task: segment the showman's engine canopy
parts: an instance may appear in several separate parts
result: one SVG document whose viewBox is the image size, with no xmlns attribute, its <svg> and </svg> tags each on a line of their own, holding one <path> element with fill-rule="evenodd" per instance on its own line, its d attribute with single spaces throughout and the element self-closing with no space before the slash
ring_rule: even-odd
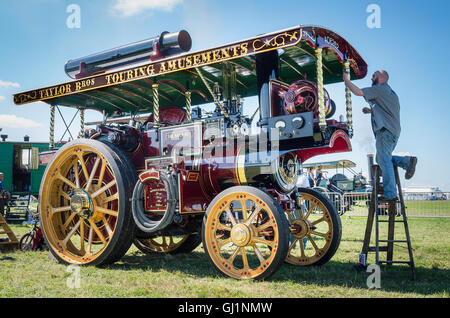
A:
<svg viewBox="0 0 450 318">
<path fill-rule="evenodd" d="M 145 253 L 183 253 L 192 251 L 201 243 L 212 265 L 222 274 L 238 279 L 264 279 L 274 273 L 284 261 L 299 266 L 324 264 L 331 259 L 339 246 L 342 228 L 336 209 L 327 197 L 317 191 L 296 186 L 304 161 L 317 155 L 350 151 L 353 132 L 351 92 L 345 87 L 345 105 L 338 105 L 324 86 L 343 81 L 342 73 L 347 72 L 353 80 L 365 78 L 368 66 L 357 51 L 341 36 L 325 28 L 314 26 L 299 26 L 191 53 L 191 37 L 187 31 L 165 32 L 150 39 L 68 61 L 65 66 L 65 73 L 76 80 L 13 95 L 17 105 L 40 101 L 50 104 L 50 151 L 39 154 L 40 164 L 47 166 L 40 188 L 39 205 L 42 228 L 51 252 L 59 261 L 70 264 L 105 265 L 119 260 L 133 243 Z M 62 106 L 76 108 L 80 115 L 80 138 L 67 142 L 57 150 L 54 133 L 55 112 Z M 102 115 L 102 121 L 86 124 L 83 117 L 86 109 L 98 110 Z M 339 119 L 333 119 L 340 112 Z"/>
</svg>

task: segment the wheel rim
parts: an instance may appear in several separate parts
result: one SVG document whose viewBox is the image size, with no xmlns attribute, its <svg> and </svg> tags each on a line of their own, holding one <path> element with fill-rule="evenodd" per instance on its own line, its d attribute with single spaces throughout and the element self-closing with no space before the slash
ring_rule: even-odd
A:
<svg viewBox="0 0 450 318">
<path fill-rule="evenodd" d="M 168 253 L 173 251 L 180 247 L 189 237 L 190 235 L 189 234 L 182 236 L 162 236 L 146 239 L 138 239 L 140 243 L 144 245 L 147 248 L 154 252 L 161 253 Z"/>
<path fill-rule="evenodd" d="M 238 193 L 234 192 L 224 196 L 214 204 L 208 215 L 205 226 L 205 244 L 211 259 L 219 270 L 231 277 L 239 279 L 256 278 L 265 272 L 273 262 L 277 253 L 279 238 L 279 227 L 274 216 L 275 212 L 270 209 L 267 203 L 251 193 Z"/>
<path fill-rule="evenodd" d="M 77 145 L 66 149 L 56 157 L 49 166 L 41 188 L 41 218 L 43 230 L 51 248 L 57 255 L 67 262 L 81 264 L 90 262 L 99 257 L 108 245 L 115 232 L 119 211 L 119 192 L 116 178 L 111 165 L 102 153 L 93 147 L 86 145 Z"/>
<path fill-rule="evenodd" d="M 314 196 L 308 193 L 301 193 L 297 200 L 297 209 L 286 212 L 290 225 L 290 244 L 286 261 L 291 264 L 298 265 L 311 265 L 315 263 L 325 256 L 331 245 L 333 237 L 333 225 L 330 212 L 322 202 Z"/>
<path fill-rule="evenodd" d="M 25 251 L 30 251 L 32 250 L 33 240 L 33 236 L 30 234 L 26 234 L 22 239 L 21 245 L 21 249 Z"/>
</svg>

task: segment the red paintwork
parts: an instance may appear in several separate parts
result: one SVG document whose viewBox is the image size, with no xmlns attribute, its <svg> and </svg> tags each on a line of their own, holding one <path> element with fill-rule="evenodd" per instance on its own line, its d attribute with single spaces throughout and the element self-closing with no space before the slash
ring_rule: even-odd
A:
<svg viewBox="0 0 450 318">
<path fill-rule="evenodd" d="M 319 155 L 351 151 L 352 149 L 350 140 L 346 133 L 342 130 L 336 130 L 331 137 L 329 145 L 322 147 L 301 149 L 296 151 L 302 163 L 312 157 Z"/>
</svg>

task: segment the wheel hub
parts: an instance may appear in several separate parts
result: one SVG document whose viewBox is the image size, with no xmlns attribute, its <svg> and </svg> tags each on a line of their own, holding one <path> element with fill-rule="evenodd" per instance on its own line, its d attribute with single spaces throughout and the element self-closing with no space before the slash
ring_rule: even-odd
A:
<svg viewBox="0 0 450 318">
<path fill-rule="evenodd" d="M 246 246 L 250 241 L 251 237 L 251 233 L 250 229 L 244 224 L 240 223 L 233 226 L 233 227 L 230 234 L 232 242 L 237 246 L 241 247 Z"/>
<path fill-rule="evenodd" d="M 93 215 L 93 202 L 91 198 L 87 192 L 80 188 L 74 190 L 69 194 L 71 198 L 70 201 L 70 205 L 72 212 L 76 213 L 80 218 L 85 219 L 90 219 Z"/>
<path fill-rule="evenodd" d="M 310 232 L 311 228 L 311 227 L 308 221 L 307 220 L 297 219 L 296 221 L 295 219 L 291 225 L 291 233 L 294 237 L 298 238 L 302 238 L 304 237 Z"/>
</svg>

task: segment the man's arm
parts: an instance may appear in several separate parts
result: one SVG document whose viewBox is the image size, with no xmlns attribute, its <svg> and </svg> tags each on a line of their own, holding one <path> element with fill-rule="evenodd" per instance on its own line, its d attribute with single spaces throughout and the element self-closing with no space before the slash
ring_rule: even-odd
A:
<svg viewBox="0 0 450 318">
<path fill-rule="evenodd" d="M 345 83 L 345 84 L 350 90 L 354 95 L 359 96 L 364 96 L 364 95 L 363 91 L 351 82 L 348 74 L 344 72 L 343 75 L 343 79 Z"/>
</svg>

